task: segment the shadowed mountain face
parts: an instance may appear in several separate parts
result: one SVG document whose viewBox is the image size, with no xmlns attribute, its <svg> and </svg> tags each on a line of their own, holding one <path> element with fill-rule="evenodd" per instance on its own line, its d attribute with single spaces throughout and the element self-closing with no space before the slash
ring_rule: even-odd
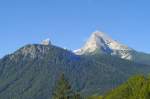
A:
<svg viewBox="0 0 150 99">
<path fill-rule="evenodd" d="M 59 78 L 62 73 L 64 73 L 65 77 L 69 80 L 74 90 L 80 92 L 84 95 L 101 94 L 117 86 L 125 81 L 129 76 L 140 73 L 145 74 L 150 73 L 150 66 L 137 64 L 130 61 L 120 59 L 120 58 L 104 55 L 101 54 L 80 56 L 76 55 L 71 52 L 49 44 L 45 45 L 29 45 L 25 46 L 12 54 L 6 56 L 0 60 L 0 99 L 49 99 L 52 95 L 53 90 L 56 82 Z"/>
<path fill-rule="evenodd" d="M 92 33 L 91 37 L 88 40 L 84 46 L 80 49 L 73 51 L 76 53 L 74 54 L 80 55 L 95 54 L 102 53 L 100 54 L 105 54 L 113 56 L 116 56 L 120 58 L 133 61 L 139 63 L 143 64 L 147 64 L 150 65 L 150 55 L 145 53 L 141 53 L 133 49 L 114 40 L 110 37 L 106 35 L 106 34 L 102 32 L 97 31 L 93 33 Z"/>
</svg>

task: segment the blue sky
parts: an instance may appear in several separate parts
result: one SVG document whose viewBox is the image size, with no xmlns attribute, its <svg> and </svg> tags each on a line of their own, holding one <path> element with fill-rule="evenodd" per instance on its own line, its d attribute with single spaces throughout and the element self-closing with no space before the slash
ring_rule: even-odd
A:
<svg viewBox="0 0 150 99">
<path fill-rule="evenodd" d="M 73 50 L 81 47 L 93 31 L 97 30 L 105 32 L 113 38 L 139 51 L 150 53 L 150 6 L 149 7 L 150 1 L 148 0 L 0 0 L 0 57 L 12 52 L 23 46 L 27 44 L 38 43 L 42 40 L 46 38 L 50 38 L 53 44 Z"/>
</svg>

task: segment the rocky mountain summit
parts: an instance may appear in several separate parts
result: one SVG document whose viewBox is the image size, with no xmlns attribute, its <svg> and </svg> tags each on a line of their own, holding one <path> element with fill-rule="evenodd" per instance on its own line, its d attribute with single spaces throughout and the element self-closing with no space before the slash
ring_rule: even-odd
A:
<svg viewBox="0 0 150 99">
<path fill-rule="evenodd" d="M 51 42 L 49 38 L 44 40 L 40 43 L 43 45 L 51 45 Z"/>
<path fill-rule="evenodd" d="M 113 56 L 116 56 L 120 58 L 133 61 L 144 64 L 150 64 L 150 55 L 148 54 L 142 53 L 135 50 L 115 40 L 114 40 L 106 34 L 102 32 L 96 31 L 95 33 L 94 31 L 83 47 L 74 51 L 75 54 L 80 55 L 101 54 L 105 54 Z"/>
</svg>

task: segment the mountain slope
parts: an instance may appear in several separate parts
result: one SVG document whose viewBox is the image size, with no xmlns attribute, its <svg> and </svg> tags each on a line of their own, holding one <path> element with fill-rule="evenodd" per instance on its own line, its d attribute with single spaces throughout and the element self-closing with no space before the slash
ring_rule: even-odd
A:
<svg viewBox="0 0 150 99">
<path fill-rule="evenodd" d="M 114 89 L 108 93 L 107 93 L 103 99 L 150 99 L 150 93 L 149 95 L 150 91 L 150 86 L 149 88 L 150 84 L 150 80 L 149 77 L 147 78 L 143 76 L 139 75 L 140 76 L 135 76 L 131 78 L 126 82 L 120 86 Z"/>
<path fill-rule="evenodd" d="M 76 55 L 68 51 L 52 45 L 40 45 L 36 44 L 34 45 L 28 45 L 23 47 L 12 54 L 6 56 L 0 60 L 0 98 L 5 99 L 13 99 L 11 98 L 20 99 L 48 99 L 51 97 L 55 84 L 55 83 L 61 74 L 64 73 L 65 77 L 69 80 L 74 90 L 80 92 L 84 95 L 91 95 L 95 93 L 101 94 L 117 86 L 125 81 L 129 76 L 140 73 L 145 74 L 150 73 L 150 67 L 146 65 L 141 65 L 115 57 L 105 55 L 81 56 Z"/>
<path fill-rule="evenodd" d="M 120 58 L 134 61 L 139 63 L 146 64 L 150 64 L 150 55 L 148 54 L 138 52 L 135 50 L 126 46 L 127 45 L 124 45 L 114 40 L 110 37 L 106 35 L 106 34 L 102 32 L 97 31 L 93 33 L 84 46 L 80 49 L 74 51 L 74 53 L 78 55 L 91 54 L 98 54 L 96 53 L 106 54 L 114 56 L 118 56 Z"/>
</svg>

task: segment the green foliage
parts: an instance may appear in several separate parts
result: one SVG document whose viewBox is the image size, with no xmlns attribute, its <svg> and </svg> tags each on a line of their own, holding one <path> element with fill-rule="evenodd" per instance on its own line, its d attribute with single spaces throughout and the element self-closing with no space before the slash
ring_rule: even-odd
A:
<svg viewBox="0 0 150 99">
<path fill-rule="evenodd" d="M 87 99 L 103 99 L 103 97 L 101 96 L 91 96 Z"/>
<path fill-rule="evenodd" d="M 141 76 L 136 76 L 129 79 L 128 81 L 117 88 L 108 93 L 104 96 L 104 99 L 150 99 L 150 79 L 148 78 L 143 77 L 145 76 L 139 75 Z"/>
<path fill-rule="evenodd" d="M 58 80 L 58 82 L 56 86 L 56 88 L 53 94 L 53 99 L 68 99 L 68 97 L 72 96 L 72 90 L 70 85 L 68 81 L 65 79 L 64 74 L 62 74 L 60 78 L 60 80 Z"/>
<path fill-rule="evenodd" d="M 53 94 L 53 99 L 81 99 L 81 98 L 80 94 L 77 94 L 74 92 L 73 91 L 70 84 L 69 83 L 65 78 L 64 74 L 63 73 L 57 83 L 55 90 Z"/>
</svg>

